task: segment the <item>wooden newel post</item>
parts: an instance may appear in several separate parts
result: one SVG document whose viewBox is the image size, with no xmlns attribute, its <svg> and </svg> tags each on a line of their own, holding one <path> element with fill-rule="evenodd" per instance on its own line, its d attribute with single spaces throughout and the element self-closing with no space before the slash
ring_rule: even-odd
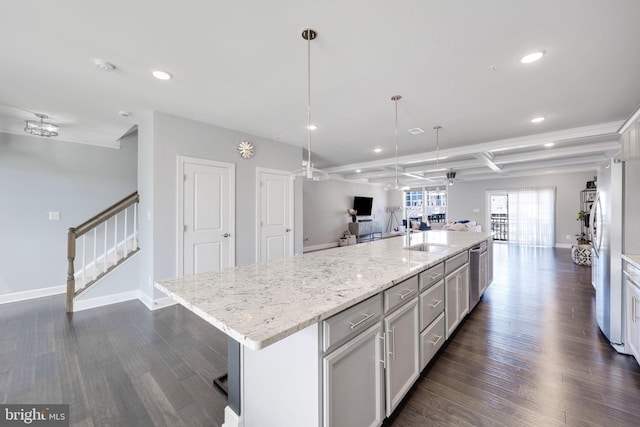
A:
<svg viewBox="0 0 640 427">
<path fill-rule="evenodd" d="M 75 291 L 75 278 L 74 263 L 76 252 L 76 235 L 75 228 L 72 227 L 68 229 L 68 248 L 67 255 L 68 263 L 67 284 L 66 307 L 66 313 L 73 313 L 73 302 Z"/>
</svg>

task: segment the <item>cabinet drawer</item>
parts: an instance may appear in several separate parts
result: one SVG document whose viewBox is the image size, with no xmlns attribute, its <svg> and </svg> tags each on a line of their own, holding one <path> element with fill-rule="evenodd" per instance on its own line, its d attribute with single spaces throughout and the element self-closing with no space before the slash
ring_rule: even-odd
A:
<svg viewBox="0 0 640 427">
<path fill-rule="evenodd" d="M 444 311 L 445 302 L 444 304 L 445 297 L 444 280 L 441 280 L 440 282 L 430 288 L 426 292 L 421 293 L 419 302 L 420 308 L 420 331 L 425 328 Z"/>
<path fill-rule="evenodd" d="M 420 350 L 421 371 L 425 368 L 429 362 L 442 346 L 445 340 L 445 318 L 444 313 L 441 313 L 439 317 L 424 331 L 420 335 Z"/>
<path fill-rule="evenodd" d="M 384 293 L 384 311 L 386 313 L 407 302 L 418 295 L 419 281 L 418 274 L 388 289 Z"/>
<path fill-rule="evenodd" d="M 444 263 L 439 264 L 419 274 L 420 282 L 420 291 L 427 289 L 444 278 Z"/>
<path fill-rule="evenodd" d="M 468 262 L 468 251 L 466 251 L 453 257 L 449 259 L 445 260 L 445 274 L 449 274 L 461 266 Z"/>
<path fill-rule="evenodd" d="M 381 319 L 382 315 L 382 296 L 379 294 L 354 306 L 323 321 L 323 351 L 326 352 L 333 349 L 337 345 L 349 339 Z"/>
</svg>

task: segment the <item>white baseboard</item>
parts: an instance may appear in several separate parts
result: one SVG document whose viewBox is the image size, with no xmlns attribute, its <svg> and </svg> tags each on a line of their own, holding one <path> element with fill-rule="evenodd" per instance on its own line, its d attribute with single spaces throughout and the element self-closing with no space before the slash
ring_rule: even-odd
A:
<svg viewBox="0 0 640 427">
<path fill-rule="evenodd" d="M 176 301 L 170 297 L 164 297 L 162 298 L 154 299 L 152 308 L 149 309 L 151 310 L 155 310 L 160 309 L 177 304 L 177 301 Z"/>
<path fill-rule="evenodd" d="M 303 248 L 303 253 L 311 252 L 326 249 L 337 247 L 338 247 L 338 242 L 334 242 L 330 243 L 312 246 L 307 246 Z"/>
<path fill-rule="evenodd" d="M 81 299 L 74 301 L 73 307 L 73 311 L 76 312 L 122 302 L 137 299 L 139 299 L 141 291 L 137 290 L 130 291 L 109 295 L 91 298 Z"/>
<path fill-rule="evenodd" d="M 150 311 L 153 310 L 153 302 L 152 298 L 147 295 L 147 293 L 146 293 L 141 290 L 137 291 L 139 292 L 138 298 Z"/>
<path fill-rule="evenodd" d="M 570 248 L 576 244 L 557 243 L 556 243 L 555 247 L 558 248 L 572 249 Z"/>
<path fill-rule="evenodd" d="M 60 285 L 62 286 L 57 286 L 17 292 L 6 294 L 0 295 L 0 304 L 10 303 L 28 300 L 38 298 L 54 295 L 66 293 L 66 285 Z"/>
<path fill-rule="evenodd" d="M 164 297 L 158 298 L 154 300 L 150 297 L 143 291 L 139 290 L 138 299 L 151 311 L 161 309 L 178 303 L 171 298 L 166 296 Z"/>
<path fill-rule="evenodd" d="M 226 406 L 225 409 L 224 413 L 225 417 L 223 422 L 222 427 L 242 427 L 242 422 L 241 417 L 236 414 L 229 406 Z"/>
</svg>

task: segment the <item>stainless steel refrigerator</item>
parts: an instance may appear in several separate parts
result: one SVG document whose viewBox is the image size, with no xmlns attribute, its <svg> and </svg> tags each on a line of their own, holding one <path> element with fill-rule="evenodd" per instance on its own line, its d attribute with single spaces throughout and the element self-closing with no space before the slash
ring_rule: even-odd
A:
<svg viewBox="0 0 640 427">
<path fill-rule="evenodd" d="M 593 248 L 592 271 L 592 279 L 596 292 L 596 317 L 600 329 L 617 351 L 625 353 L 623 316 L 624 300 L 621 253 L 640 253 L 640 222 L 637 218 L 640 207 L 640 160 L 630 160 L 626 162 L 612 160 L 598 167 L 597 194 L 591 209 L 590 224 Z"/>
</svg>

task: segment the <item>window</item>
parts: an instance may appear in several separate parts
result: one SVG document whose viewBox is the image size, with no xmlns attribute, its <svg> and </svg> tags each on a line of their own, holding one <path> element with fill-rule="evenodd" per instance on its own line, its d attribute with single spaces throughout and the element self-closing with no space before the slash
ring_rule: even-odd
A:
<svg viewBox="0 0 640 427">
<path fill-rule="evenodd" d="M 429 222 L 444 222 L 446 217 L 447 195 L 446 190 L 421 190 L 417 191 L 408 191 L 404 193 L 405 201 L 405 210 L 408 209 L 411 218 L 417 217 L 428 218 Z"/>
<path fill-rule="evenodd" d="M 555 187 L 536 187 L 534 188 L 521 188 L 508 190 L 508 242 L 524 245 L 551 247 L 555 245 Z"/>
</svg>

